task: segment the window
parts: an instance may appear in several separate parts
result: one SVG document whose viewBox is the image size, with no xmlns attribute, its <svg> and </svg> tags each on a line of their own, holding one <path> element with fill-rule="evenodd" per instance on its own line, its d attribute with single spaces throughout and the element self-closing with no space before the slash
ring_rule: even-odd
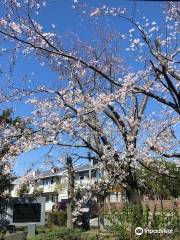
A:
<svg viewBox="0 0 180 240">
<path fill-rule="evenodd" d="M 54 182 L 54 178 L 52 176 L 50 183 L 53 184 Z"/>
<path fill-rule="evenodd" d="M 45 197 L 45 201 L 48 202 L 49 202 L 49 195 L 46 195 Z"/>
<path fill-rule="evenodd" d="M 50 183 L 50 179 L 49 178 L 45 178 L 44 180 L 43 178 L 43 185 L 49 185 Z"/>
<path fill-rule="evenodd" d="M 92 178 L 96 178 L 98 175 L 98 173 L 96 169 L 93 169 L 91 172 L 91 174 Z"/>
<path fill-rule="evenodd" d="M 58 177 L 54 177 L 54 183 L 61 183 L 61 179 Z"/>
<path fill-rule="evenodd" d="M 55 202 L 55 196 L 53 194 L 51 197 L 51 201 L 54 202 Z"/>
</svg>

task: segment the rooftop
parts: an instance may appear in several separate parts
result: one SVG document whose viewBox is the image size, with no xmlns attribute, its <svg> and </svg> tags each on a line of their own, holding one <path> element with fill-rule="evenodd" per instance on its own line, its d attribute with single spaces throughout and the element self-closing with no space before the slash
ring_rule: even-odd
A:
<svg viewBox="0 0 180 240">
<path fill-rule="evenodd" d="M 59 168 L 58 167 L 48 170 L 42 171 L 38 170 L 29 174 L 30 175 L 26 176 L 27 178 L 36 179 L 42 179 L 51 177 L 60 176 L 65 176 L 65 173 L 68 171 L 64 168 Z M 74 166 L 75 173 L 76 172 L 80 172 L 85 171 L 90 169 L 90 165 L 88 164 L 82 164 L 84 165 L 80 165 Z M 19 177 L 21 178 L 17 178 L 13 183 L 14 184 L 19 184 L 21 181 L 23 177 Z M 97 165 L 93 165 L 92 164 L 91 169 L 97 169 Z"/>
</svg>

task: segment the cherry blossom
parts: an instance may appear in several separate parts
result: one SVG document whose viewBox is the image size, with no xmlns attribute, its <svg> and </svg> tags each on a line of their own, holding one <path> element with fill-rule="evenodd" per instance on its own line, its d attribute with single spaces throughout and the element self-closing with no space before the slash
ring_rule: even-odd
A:
<svg viewBox="0 0 180 240">
<path fill-rule="evenodd" d="M 30 8 L 26 9 L 27 5 L 18 7 L 8 20 L 11 24 L 5 24 L 6 18 L 1 18 L 0 31 L 1 36 L 14 43 L 20 51 L 27 55 L 34 54 L 41 65 L 48 67 L 49 71 L 55 71 L 59 77 L 58 87 L 40 86 L 35 89 L 31 89 L 33 96 L 28 97 L 27 105 L 32 105 L 34 109 L 31 118 L 31 123 L 33 130 L 33 135 L 28 129 L 26 134 L 21 137 L 21 141 L 10 148 L 10 154 L 15 155 L 20 154 L 23 148 L 29 150 L 47 145 L 56 146 L 74 151 L 90 151 L 100 164 L 103 171 L 107 173 L 104 188 L 100 185 L 99 189 L 103 191 L 115 183 L 119 184 L 125 189 L 130 202 L 136 203 L 140 201 L 138 194 L 138 181 L 134 173 L 139 166 L 148 168 L 150 162 L 161 157 L 177 159 L 179 157 L 177 136 L 173 132 L 178 121 L 179 107 L 179 100 L 178 83 L 179 79 L 178 62 L 179 47 L 177 47 L 177 23 L 176 4 L 172 4 L 165 12 L 165 20 L 167 28 L 166 35 L 155 21 L 151 21 L 143 16 L 141 21 L 136 21 L 128 15 L 128 10 L 121 8 L 100 7 L 87 9 L 91 19 L 95 17 L 98 24 L 98 17 L 106 17 L 111 16 L 126 20 L 131 26 L 126 32 L 118 33 L 111 31 L 107 32 L 100 29 L 100 33 L 95 42 L 80 41 L 79 37 L 73 37 L 73 44 L 66 45 L 67 39 L 64 39 L 55 32 L 54 25 L 52 31 L 46 32 L 41 24 L 32 18 L 34 12 L 41 8 L 41 4 L 37 1 L 26 1 Z M 160 109 L 153 113 L 152 106 L 154 99 Z M 126 40 L 127 46 L 123 50 L 119 42 Z M 17 10 L 22 18 L 18 19 L 16 14 Z M 4 130 L 6 135 L 10 134 L 9 130 Z M 14 8 L 8 0 L 7 5 Z M 77 9 L 79 2 L 74 2 Z M 138 62 L 134 68 L 134 61 Z M 126 53 L 124 58 L 122 53 Z"/>
</svg>

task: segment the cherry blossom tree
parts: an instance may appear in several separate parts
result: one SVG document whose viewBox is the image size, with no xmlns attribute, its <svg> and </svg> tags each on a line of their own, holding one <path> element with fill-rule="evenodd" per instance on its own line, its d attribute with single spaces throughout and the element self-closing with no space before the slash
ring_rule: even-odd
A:
<svg viewBox="0 0 180 240">
<path fill-rule="evenodd" d="M 23 150 L 27 148 L 26 142 L 25 140 L 29 133 L 30 134 L 31 130 L 27 128 L 27 122 L 17 117 L 13 119 L 11 116 L 11 112 L 13 112 L 9 109 L 5 109 L 2 113 L 0 117 L 0 133 L 1 131 L 0 138 L 1 145 L 0 152 L 0 163 L 3 167 L 3 171 L 8 173 L 11 169 L 14 162 L 16 156 L 20 154 Z"/>
<path fill-rule="evenodd" d="M 22 50 L 23 54 L 34 54 L 39 62 L 48 66 L 51 71 L 56 71 L 60 78 L 58 87 L 39 86 L 39 88 L 30 90 L 33 95 L 26 103 L 35 106 L 31 121 L 36 134 L 27 139 L 31 148 L 44 145 L 54 145 L 71 149 L 79 149 L 78 153 L 84 150 L 93 152 L 93 157 L 99 161 L 101 169 L 105 172 L 104 182 L 94 187 L 95 192 L 104 194 L 110 186 L 118 183 L 124 188 L 131 203 L 139 203 L 138 182 L 135 171 L 139 166 L 150 169 L 149 162 L 160 157 L 172 158 L 177 159 L 179 155 L 178 150 L 178 139 L 175 132 L 174 127 L 178 122 L 177 114 L 179 113 L 179 97 L 178 88 L 179 74 L 177 68 L 179 51 L 176 42 L 178 9 L 173 4 L 166 12 L 167 33 L 169 37 L 164 39 L 164 35 L 158 35 L 158 24 L 145 19 L 141 26 L 131 17 L 124 15 L 124 10 L 115 8 L 111 9 L 106 7 L 98 8 L 89 11 L 91 18 L 98 16 L 114 15 L 129 21 L 136 29 L 129 29 L 129 46 L 125 51 L 133 53 L 137 61 L 142 64 L 140 69 L 134 69 L 128 66 L 121 56 L 118 41 L 128 37 L 111 30 L 107 31 L 99 30 L 100 40 L 92 44 L 84 42 L 78 38 L 73 39 L 73 44 L 67 46 L 53 27 L 51 32 L 46 32 L 40 24 L 35 20 L 34 11 L 37 12 L 41 5 L 38 1 L 33 0 L 24 2 L 16 1 L 3 1 L 5 7 L 10 13 L 5 15 L 0 22 L 0 32 L 2 39 L 10 41 L 14 44 L 17 52 Z M 151 111 L 149 104 L 154 98 L 161 104 L 161 109 L 158 114 Z M 157 174 L 169 175 L 160 169 L 158 169 Z"/>
<path fill-rule="evenodd" d="M 0 164 L 1 174 L 9 174 L 14 166 L 16 162 L 16 157 L 23 153 L 23 152 L 27 152 L 36 147 L 34 146 L 31 140 L 33 134 L 37 132 L 33 130 L 30 125 L 30 118 L 28 117 L 23 117 L 15 116 L 15 110 L 12 109 L 14 108 L 9 108 L 10 105 L 12 101 L 16 99 L 17 93 L 18 92 L 12 91 L 9 95 L 2 89 L 0 93 Z"/>
<path fill-rule="evenodd" d="M 111 16 L 116 17 L 120 20 L 125 20 L 133 26 L 126 35 L 121 36 L 129 42 L 129 47 L 125 50 L 131 52 L 133 57 L 135 56 L 135 60 L 147 69 L 149 75 L 153 76 L 148 80 L 155 83 L 143 88 L 134 86 L 136 90 L 172 108 L 178 113 L 180 113 L 180 96 L 179 89 L 180 73 L 178 69 L 180 48 L 179 43 L 179 31 L 180 9 L 179 3 L 168 2 L 165 7 L 163 19 L 163 23 L 158 26 L 158 23 L 149 19 L 144 15 L 141 20 L 138 16 L 139 10 L 135 8 L 131 17 L 125 9 L 102 6 L 102 7 L 96 8 L 90 11 L 90 17 L 101 16 Z"/>
<path fill-rule="evenodd" d="M 0 117 L 0 220 L 2 225 L 6 218 L 5 216 L 6 206 L 10 191 L 11 183 L 14 178 L 14 174 L 12 172 L 12 165 L 13 167 L 15 157 L 21 152 L 23 151 L 23 146 L 24 148 L 25 144 L 22 144 L 21 140 L 25 140 L 24 136 L 28 133 L 25 129 L 26 127 L 26 123 L 19 118 L 18 117 L 14 118 L 13 119 L 12 112 L 10 109 L 6 109 L 1 112 Z M 5 101 L 5 98 L 7 101 L 7 97 L 3 96 L 1 103 Z"/>
<path fill-rule="evenodd" d="M 135 20 L 135 10 L 133 16 L 129 16 L 125 9 L 117 8 L 110 8 L 105 6 L 93 9 L 94 10 L 88 9 L 89 13 L 91 17 L 102 16 L 114 16 L 120 19 L 124 19 L 131 23 L 134 28 L 130 29 L 127 35 L 123 34 L 120 37 L 129 41 L 129 47 L 125 50 L 132 52 L 136 56 L 135 60 L 139 62 L 142 66 L 146 66 L 146 70 L 148 75 L 152 76 L 144 87 L 134 86 L 134 91 L 145 94 L 158 101 L 172 108 L 179 113 L 179 80 L 180 78 L 178 68 L 179 47 L 178 42 L 179 38 L 178 34 L 179 20 L 179 3 L 168 3 L 164 13 L 164 24 L 160 27 L 157 22 L 151 21 L 144 16 L 142 17 L 141 22 Z M 9 13 L 0 21 L 1 28 L 0 32 L 5 39 L 11 39 L 18 43 L 17 48 L 24 47 L 24 53 L 28 53 L 34 50 L 38 56 L 44 55 L 49 56 L 71 62 L 72 64 L 81 66 L 83 69 L 88 68 L 115 85 L 121 85 L 118 79 L 111 76 L 99 66 L 96 63 L 87 61 L 70 50 L 64 49 L 63 44 L 57 37 L 56 32 L 44 32 L 42 26 L 33 19 L 31 19 L 31 15 L 35 10 L 37 14 L 41 6 L 46 5 L 46 2 L 33 1 L 6 1 L 2 1 L 2 2 Z M 81 5 L 76 1 L 74 7 L 80 9 Z M 153 85 L 151 81 L 155 82 Z M 54 30 L 54 25 L 52 27 Z"/>
</svg>

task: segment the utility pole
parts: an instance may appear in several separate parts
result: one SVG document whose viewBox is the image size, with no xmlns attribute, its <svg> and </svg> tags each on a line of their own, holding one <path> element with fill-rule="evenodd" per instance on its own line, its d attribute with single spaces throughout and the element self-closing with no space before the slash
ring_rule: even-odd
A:
<svg viewBox="0 0 180 240">
<path fill-rule="evenodd" d="M 72 158 L 70 157 L 68 157 L 66 162 L 68 175 L 68 194 L 67 211 L 67 227 L 73 229 L 73 220 L 72 222 L 73 217 L 72 212 L 73 212 L 74 196 L 74 171 L 72 162 Z"/>
</svg>

